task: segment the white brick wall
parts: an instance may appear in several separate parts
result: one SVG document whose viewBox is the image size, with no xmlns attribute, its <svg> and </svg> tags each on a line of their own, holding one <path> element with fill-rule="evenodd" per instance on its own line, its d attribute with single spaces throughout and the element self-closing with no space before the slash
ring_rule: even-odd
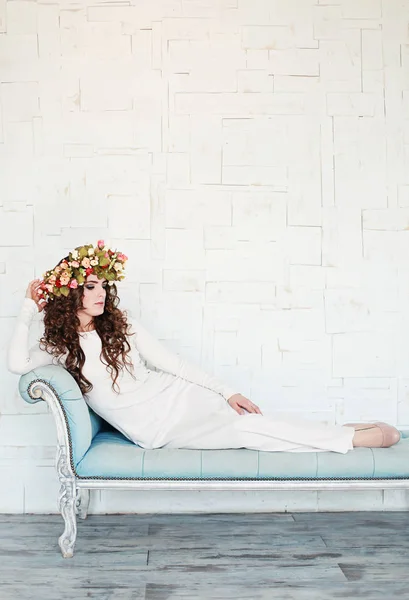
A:
<svg viewBox="0 0 409 600">
<path fill-rule="evenodd" d="M 128 276 L 122 287 L 122 303 L 172 349 L 201 364 L 258 402 L 265 412 L 285 410 L 308 418 L 340 423 L 350 420 L 381 419 L 409 427 L 409 316 L 409 75 L 408 1 L 396 0 L 212 0 L 205 2 L 171 0 L 100 6 L 97 2 L 56 4 L 0 0 L 0 346 L 2 394 L 0 400 L 0 476 L 10 483 L 0 494 L 0 512 L 55 512 L 56 481 L 53 472 L 54 425 L 45 407 L 25 405 L 16 392 L 17 378 L 5 371 L 5 352 L 26 284 L 75 245 L 106 237 L 130 256 Z M 165 494 L 96 494 L 92 504 L 93 511 L 139 510 L 320 509 L 407 507 L 407 494 L 364 493 L 340 496 L 322 493 L 260 495 Z M 41 331 L 38 321 L 31 336 Z"/>
</svg>

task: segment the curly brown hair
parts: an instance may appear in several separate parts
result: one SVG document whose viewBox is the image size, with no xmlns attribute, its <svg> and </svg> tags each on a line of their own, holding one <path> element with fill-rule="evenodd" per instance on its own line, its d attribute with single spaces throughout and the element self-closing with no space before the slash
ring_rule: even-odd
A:
<svg viewBox="0 0 409 600">
<path fill-rule="evenodd" d="M 68 296 L 58 296 L 44 306 L 44 334 L 40 341 L 40 348 L 58 358 L 68 352 L 64 365 L 77 382 L 83 394 L 89 393 L 93 388 L 92 383 L 83 375 L 82 371 L 85 361 L 85 355 L 79 343 L 79 333 L 80 321 L 76 312 L 83 307 L 84 286 L 80 286 L 75 289 L 70 289 Z M 105 309 L 101 315 L 94 317 L 95 328 L 102 341 L 101 361 L 106 365 L 113 381 L 112 388 L 118 394 L 120 390 L 117 381 L 120 372 L 125 368 L 134 378 L 132 361 L 128 355 L 131 349 L 127 336 L 135 335 L 129 331 L 131 326 L 127 321 L 127 313 L 118 308 L 120 302 L 115 283 L 107 286 L 106 291 Z"/>
</svg>

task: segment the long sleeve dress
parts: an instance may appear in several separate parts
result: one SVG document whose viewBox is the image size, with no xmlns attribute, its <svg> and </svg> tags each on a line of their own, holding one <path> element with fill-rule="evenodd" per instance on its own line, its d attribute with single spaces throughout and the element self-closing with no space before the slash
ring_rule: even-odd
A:
<svg viewBox="0 0 409 600">
<path fill-rule="evenodd" d="M 80 343 L 86 358 L 82 373 L 93 385 L 93 390 L 84 396 L 85 400 L 92 409 L 130 440 L 144 448 L 192 448 L 199 449 L 244 448 L 267 451 L 288 451 L 292 452 L 329 451 L 345 453 L 352 448 L 353 427 L 331 425 L 299 419 L 281 420 L 254 413 L 238 414 L 227 401 L 237 391 L 171 352 L 153 336 L 136 319 L 130 321 L 134 335 L 129 336 L 134 378 L 125 368 L 120 372 L 117 382 L 121 391 L 118 395 L 112 388 L 112 378 L 100 358 L 102 343 L 97 331 L 79 332 Z M 38 311 L 36 303 L 29 298 L 25 298 L 15 325 L 8 353 L 8 367 L 11 372 L 21 375 L 41 366 L 58 363 L 57 359 L 40 348 L 38 343 L 29 349 L 29 330 L 32 320 Z M 64 355 L 59 361 L 64 366 Z"/>
</svg>

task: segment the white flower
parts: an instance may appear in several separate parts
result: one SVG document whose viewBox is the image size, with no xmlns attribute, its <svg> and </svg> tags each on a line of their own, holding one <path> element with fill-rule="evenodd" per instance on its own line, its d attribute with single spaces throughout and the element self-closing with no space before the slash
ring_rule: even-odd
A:
<svg viewBox="0 0 409 600">
<path fill-rule="evenodd" d="M 71 253 L 72 257 L 74 260 L 78 259 L 78 252 L 77 250 L 73 250 Z"/>
<path fill-rule="evenodd" d="M 118 272 L 118 271 L 122 271 L 123 265 L 119 262 L 115 262 L 113 266 L 114 269 Z"/>
<path fill-rule="evenodd" d="M 99 263 L 98 259 L 94 259 L 90 261 L 91 266 L 95 266 L 98 265 L 98 261 Z"/>
<path fill-rule="evenodd" d="M 90 256 L 94 255 L 94 248 L 89 248 L 88 251 L 88 256 Z"/>
</svg>

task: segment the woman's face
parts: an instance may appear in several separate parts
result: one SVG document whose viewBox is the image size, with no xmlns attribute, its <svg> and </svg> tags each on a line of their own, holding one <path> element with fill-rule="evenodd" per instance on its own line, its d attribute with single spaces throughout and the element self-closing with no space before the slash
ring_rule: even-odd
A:
<svg viewBox="0 0 409 600">
<path fill-rule="evenodd" d="M 105 307 L 107 281 L 105 278 L 99 279 L 96 275 L 92 274 L 87 277 L 87 278 L 84 284 L 83 305 L 82 313 L 92 317 L 101 315 L 104 311 Z"/>
</svg>

